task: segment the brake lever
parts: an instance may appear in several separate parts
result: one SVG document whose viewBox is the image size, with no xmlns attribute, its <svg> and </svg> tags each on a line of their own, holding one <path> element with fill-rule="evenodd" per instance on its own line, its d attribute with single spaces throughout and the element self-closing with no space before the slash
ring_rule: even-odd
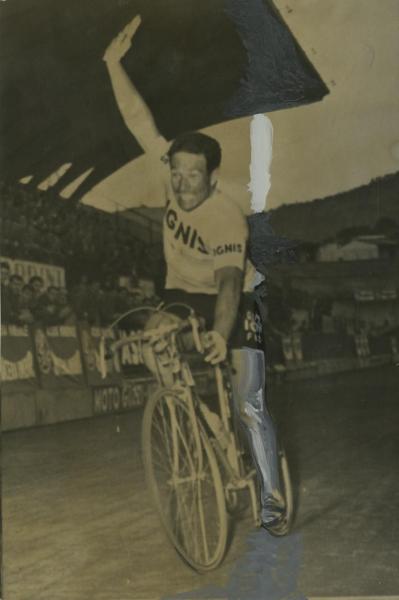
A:
<svg viewBox="0 0 399 600">
<path fill-rule="evenodd" d="M 195 346 L 197 351 L 202 354 L 204 353 L 204 348 L 202 343 L 201 340 L 199 332 L 199 323 L 195 316 L 192 313 L 188 318 L 189 321 L 192 328 L 193 337 Z"/>
</svg>

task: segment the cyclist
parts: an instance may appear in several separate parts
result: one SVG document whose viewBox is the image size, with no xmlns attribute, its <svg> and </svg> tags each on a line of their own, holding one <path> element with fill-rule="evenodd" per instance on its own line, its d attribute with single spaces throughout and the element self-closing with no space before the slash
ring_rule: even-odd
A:
<svg viewBox="0 0 399 600">
<path fill-rule="evenodd" d="M 171 145 L 160 134 L 148 107 L 121 65 L 121 60 L 131 46 L 131 41 L 142 20 L 137 15 L 110 44 L 104 55 L 116 100 L 124 122 L 148 156 L 151 164 L 149 175 L 154 188 L 154 193 L 162 194 L 166 208 L 163 224 L 163 241 L 167 272 L 164 299 L 167 303 L 184 302 L 205 318 L 208 333 L 206 339 L 207 354 L 205 360 L 214 365 L 226 360 L 229 345 L 232 357 L 234 398 L 241 419 L 249 437 L 253 456 L 261 482 L 262 524 L 272 533 L 279 534 L 283 523 L 283 507 L 279 487 L 276 444 L 273 423 L 264 405 L 265 363 L 261 330 L 261 320 L 252 292 L 255 270 L 246 256 L 248 233 L 246 220 L 240 208 L 225 192 L 217 180 L 221 161 L 221 149 L 217 140 L 198 132 L 188 133 L 178 136 Z"/>
</svg>

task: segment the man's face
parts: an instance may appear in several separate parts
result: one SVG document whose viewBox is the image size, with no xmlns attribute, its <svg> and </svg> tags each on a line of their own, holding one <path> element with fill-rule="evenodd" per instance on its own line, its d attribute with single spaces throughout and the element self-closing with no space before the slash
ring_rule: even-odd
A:
<svg viewBox="0 0 399 600">
<path fill-rule="evenodd" d="M 36 295 L 40 293 L 41 293 L 43 287 L 43 283 L 41 280 L 37 279 L 33 281 L 32 281 L 31 285 Z"/>
<path fill-rule="evenodd" d="M 210 176 L 207 170 L 206 157 L 202 154 L 194 154 L 182 151 L 174 154 L 171 158 L 170 162 L 171 182 L 173 190 L 180 208 L 188 211 L 193 209 L 198 206 L 211 195 L 216 176 L 213 172 Z"/>
</svg>

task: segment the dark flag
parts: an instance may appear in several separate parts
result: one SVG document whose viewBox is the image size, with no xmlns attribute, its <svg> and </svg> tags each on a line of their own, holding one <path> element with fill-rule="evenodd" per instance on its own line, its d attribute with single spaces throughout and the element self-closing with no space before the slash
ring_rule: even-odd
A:
<svg viewBox="0 0 399 600">
<path fill-rule="evenodd" d="M 122 2 L 70 0 L 66 2 L 19 0 L 17 4 L 9 1 L 2 6 L 2 147 L 2 171 L 13 181 L 33 174 L 31 185 L 36 185 L 65 164 L 73 163 L 52 189 L 58 192 L 85 172 L 94 167 L 75 192 L 74 197 L 79 198 L 97 183 L 140 154 L 141 150 L 124 126 L 116 106 L 102 56 L 109 42 L 135 14 L 142 14 L 142 24 L 135 37 L 133 47 L 124 60 L 124 66 L 148 104 L 162 133 L 170 140 L 184 130 L 196 130 L 237 117 L 291 107 L 320 100 L 328 91 L 273 4 L 259 0 L 126 0 Z"/>
</svg>

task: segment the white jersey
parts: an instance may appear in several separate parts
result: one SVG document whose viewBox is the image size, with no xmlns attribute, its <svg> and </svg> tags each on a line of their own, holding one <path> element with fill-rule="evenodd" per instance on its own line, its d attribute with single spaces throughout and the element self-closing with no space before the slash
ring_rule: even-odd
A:
<svg viewBox="0 0 399 600">
<path fill-rule="evenodd" d="M 152 182 L 158 175 L 163 182 L 163 191 L 166 201 L 166 210 L 163 222 L 163 237 L 164 251 L 167 268 L 165 289 L 179 289 L 191 293 L 218 294 L 214 272 L 224 267 L 237 267 L 244 272 L 244 291 L 251 291 L 255 272 L 254 267 L 246 257 L 248 230 L 245 216 L 235 201 L 218 188 L 199 206 L 189 211 L 181 209 L 170 184 L 169 168 L 160 159 L 168 150 L 169 144 L 161 138 L 154 149 L 159 159 L 152 164 L 159 164 L 159 173 L 152 173 Z"/>
</svg>

